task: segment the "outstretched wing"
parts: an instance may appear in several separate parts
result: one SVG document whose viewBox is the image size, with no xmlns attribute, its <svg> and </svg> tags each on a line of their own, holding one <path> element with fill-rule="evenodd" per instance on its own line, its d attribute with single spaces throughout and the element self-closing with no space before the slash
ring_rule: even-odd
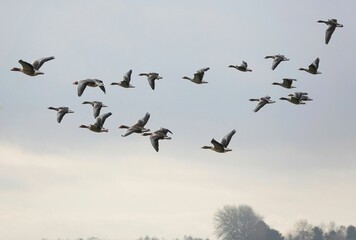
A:
<svg viewBox="0 0 356 240">
<path fill-rule="evenodd" d="M 50 56 L 52 57 L 48 57 L 35 60 L 32 64 L 34 69 L 39 70 L 42 65 L 46 62 L 54 59 L 54 56 Z"/>
<path fill-rule="evenodd" d="M 221 145 L 226 148 L 229 144 L 232 137 L 236 132 L 235 128 L 234 130 L 233 130 L 225 136 L 223 138 L 221 141 Z"/>
<path fill-rule="evenodd" d="M 24 70 L 25 71 L 34 71 L 34 67 L 29 63 L 22 60 L 19 60 L 19 62 Z"/>
<path fill-rule="evenodd" d="M 132 70 L 131 69 L 124 75 L 123 80 L 123 81 L 129 83 L 131 79 Z"/>
<path fill-rule="evenodd" d="M 214 148 L 215 148 L 217 152 L 224 152 L 224 146 L 220 143 L 218 142 L 214 139 L 212 139 L 211 142 L 214 146 Z"/>
<path fill-rule="evenodd" d="M 320 59 L 318 57 L 313 63 L 309 65 L 309 69 L 312 71 L 317 72 L 318 66 L 319 68 L 319 63 Z"/>
<path fill-rule="evenodd" d="M 148 113 L 146 113 L 144 117 L 140 119 L 139 119 L 135 125 L 137 125 L 141 127 L 144 127 L 148 121 L 150 117 L 150 114 Z"/>
<path fill-rule="evenodd" d="M 113 114 L 110 112 L 108 113 L 106 113 L 101 115 L 96 118 L 95 126 L 96 124 L 97 126 L 102 128 L 104 124 L 106 119 Z"/>
<path fill-rule="evenodd" d="M 150 140 L 152 145 L 156 152 L 160 151 L 159 150 L 159 141 L 160 137 L 158 135 L 154 135 L 150 137 Z"/>
<path fill-rule="evenodd" d="M 335 27 L 336 29 L 335 25 L 329 25 L 329 26 L 326 31 L 325 36 L 325 43 L 328 44 L 334 31 L 335 31 Z"/>
</svg>

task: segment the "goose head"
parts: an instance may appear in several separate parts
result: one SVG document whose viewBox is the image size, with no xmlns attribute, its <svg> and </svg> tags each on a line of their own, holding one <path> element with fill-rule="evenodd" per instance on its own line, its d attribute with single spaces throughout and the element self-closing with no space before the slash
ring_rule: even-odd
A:
<svg viewBox="0 0 356 240">
<path fill-rule="evenodd" d="M 75 85 L 79 85 L 77 84 L 80 82 L 76 81 L 72 83 Z"/>
<path fill-rule="evenodd" d="M 12 71 L 21 71 L 21 69 L 16 67 L 15 67 L 10 70 Z"/>
<path fill-rule="evenodd" d="M 192 80 L 192 79 L 186 76 L 182 77 L 182 79 Z"/>
</svg>

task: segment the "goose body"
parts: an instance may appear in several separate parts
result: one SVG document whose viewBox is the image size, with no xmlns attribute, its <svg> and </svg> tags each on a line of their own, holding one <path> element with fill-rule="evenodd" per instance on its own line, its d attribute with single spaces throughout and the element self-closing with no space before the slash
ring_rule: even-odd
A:
<svg viewBox="0 0 356 240">
<path fill-rule="evenodd" d="M 153 91 L 155 88 L 155 80 L 158 80 L 163 78 L 157 73 L 153 72 L 149 73 L 140 73 L 139 76 L 146 76 L 149 84 Z"/>
<path fill-rule="evenodd" d="M 216 141 L 214 138 L 211 140 L 211 144 L 212 142 L 213 146 L 203 146 L 202 149 L 210 149 L 216 152 L 220 153 L 224 153 L 230 151 L 232 151 L 232 149 L 228 149 L 227 147 L 229 144 L 233 135 L 237 132 L 236 131 L 235 129 L 233 130 L 222 138 L 221 142 Z"/>
<path fill-rule="evenodd" d="M 267 56 L 266 55 L 265 59 L 271 58 L 273 59 L 272 66 L 272 70 L 273 70 L 283 61 L 289 61 L 289 59 L 287 59 L 284 55 L 278 54 L 279 55 Z"/>
<path fill-rule="evenodd" d="M 138 120 L 134 125 L 130 126 L 124 125 L 120 125 L 119 128 L 123 128 L 127 129 L 126 133 L 121 136 L 124 137 L 131 135 L 133 133 L 144 133 L 149 131 L 149 129 L 144 128 L 144 127 L 148 121 L 150 117 L 150 114 L 148 113 L 146 113 L 144 117 Z"/>
<path fill-rule="evenodd" d="M 108 117 L 112 115 L 112 113 L 110 112 L 101 115 L 97 117 L 95 122 L 94 124 L 84 125 L 80 125 L 79 128 L 86 128 L 94 132 L 108 132 L 108 129 L 105 129 L 103 126 L 105 122 L 105 121 Z"/>
<path fill-rule="evenodd" d="M 82 95 L 84 91 L 87 86 L 92 87 L 99 87 L 105 94 L 106 92 L 105 87 L 103 81 L 98 79 L 84 79 L 86 80 L 75 81 L 73 84 L 78 86 L 77 89 L 78 96 L 80 96 Z"/>
<path fill-rule="evenodd" d="M 271 84 L 275 85 L 279 85 L 279 86 L 289 89 L 294 88 L 296 87 L 292 86 L 293 81 L 296 81 L 296 79 L 286 78 L 284 78 L 282 83 L 274 82 Z"/>
<path fill-rule="evenodd" d="M 130 84 L 131 78 L 132 70 L 130 70 L 123 76 L 123 80 L 119 82 L 112 82 L 111 85 L 116 85 L 120 86 L 124 88 L 135 88 L 134 86 Z"/>
<path fill-rule="evenodd" d="M 256 107 L 253 111 L 256 112 L 258 112 L 261 108 L 267 104 L 271 104 L 276 102 L 274 101 L 272 101 L 270 96 L 267 95 L 267 96 L 259 98 L 260 99 L 249 99 L 249 101 L 258 101 L 258 103 Z"/>
<path fill-rule="evenodd" d="M 57 121 L 59 124 L 62 120 L 65 114 L 70 113 L 75 113 L 67 107 L 48 107 L 48 109 L 57 111 Z"/>
<path fill-rule="evenodd" d="M 12 71 L 18 71 L 30 76 L 35 76 L 39 75 L 44 74 L 43 72 L 39 71 L 39 70 L 44 63 L 53 59 L 55 59 L 52 55 L 51 57 L 41 58 L 36 60 L 31 64 L 21 59 L 18 62 L 21 64 L 22 68 L 19 68 L 15 67 L 10 70 Z"/>
<path fill-rule="evenodd" d="M 324 23 L 328 25 L 328 27 L 325 33 L 325 44 L 328 44 L 330 40 L 332 35 L 337 27 L 343 27 L 343 25 L 337 22 L 337 19 L 329 19 L 328 21 L 320 20 L 316 22 L 320 23 Z"/>
<path fill-rule="evenodd" d="M 229 65 L 228 67 L 237 69 L 238 70 L 244 72 L 252 72 L 252 70 L 248 68 L 248 66 L 246 62 L 244 61 L 242 61 L 241 65 Z"/>
<path fill-rule="evenodd" d="M 284 100 L 289 101 L 289 102 L 297 105 L 304 104 L 306 103 L 303 101 L 310 101 L 314 100 L 308 97 L 308 93 L 300 92 L 295 92 L 294 94 L 290 94 L 287 96 L 289 96 L 288 98 L 284 97 L 281 97 L 280 100 Z"/>
<path fill-rule="evenodd" d="M 152 145 L 156 152 L 160 151 L 159 150 L 159 140 L 169 140 L 172 138 L 167 136 L 168 133 L 174 134 L 168 129 L 166 128 L 160 128 L 160 129 L 152 133 L 143 133 L 144 136 L 150 135 L 150 140 Z"/>
<path fill-rule="evenodd" d="M 93 112 L 94 118 L 97 118 L 99 115 L 102 108 L 103 107 L 108 107 L 101 102 L 99 101 L 85 101 L 81 104 L 90 104 L 93 108 Z"/>
<path fill-rule="evenodd" d="M 318 58 L 316 58 L 316 59 L 313 63 L 308 66 L 308 69 L 303 68 L 299 68 L 299 70 L 302 70 L 308 72 L 308 73 L 316 75 L 316 74 L 320 74 L 322 73 L 318 71 L 319 63 L 320 59 Z"/>
<path fill-rule="evenodd" d="M 198 84 L 209 83 L 205 81 L 203 81 L 204 73 L 210 69 L 209 67 L 205 68 L 204 68 L 197 71 L 196 72 L 194 75 L 194 77 L 192 78 L 185 76 L 181 78 L 189 80 L 192 82 Z"/>
</svg>

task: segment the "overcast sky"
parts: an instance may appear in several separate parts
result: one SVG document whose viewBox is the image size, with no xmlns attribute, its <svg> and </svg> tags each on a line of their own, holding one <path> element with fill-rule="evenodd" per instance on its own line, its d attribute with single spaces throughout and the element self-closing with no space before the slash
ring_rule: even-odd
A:
<svg viewBox="0 0 356 240">
<path fill-rule="evenodd" d="M 356 174 L 356 110 L 355 106 L 356 74 L 354 59 L 356 55 L 356 2 L 352 0 L 336 1 L 315 0 L 227 1 L 83 1 L 10 1 L 3 1 L 0 10 L 1 43 L 0 116 L 0 238 L 5 240 L 73 238 L 95 236 L 107 239 L 131 240 L 147 235 L 171 239 L 188 235 L 215 239 L 212 216 L 225 204 L 247 204 L 264 217 L 267 224 L 283 233 L 289 231 L 297 220 L 304 218 L 313 224 L 334 221 L 338 224 L 356 224 Z M 122 139 L 123 130 L 117 127 L 122 124 L 132 125 L 147 112 L 152 115 L 146 126 L 152 130 L 165 126 L 173 132 L 172 140 L 160 142 L 160 152 L 155 152 L 148 138 L 134 134 Z M 94 100 L 103 101 L 108 107 L 101 112 L 113 112 L 104 125 L 110 132 L 97 134 L 77 126 L 94 122 L 91 107 L 80 103 Z M 33 77 L 9 70 L 19 66 L 18 59 L 31 62 L 35 59 L 54 55 L 56 59 L 46 63 L 40 68 L 46 74 Z M 222 154 L 200 148 L 209 144 L 212 138 L 219 140 L 233 128 L 237 131 L 229 146 L 234 151 Z M 97 88 L 88 88 L 80 98 L 73 81 L 96 77 L 104 81 L 107 91 L 106 95 Z M 278 99 L 295 91 L 307 92 L 314 101 L 298 106 Z M 337 18 L 345 27 L 336 29 L 328 46 L 324 42 L 326 26 L 316 21 Z M 211 67 L 204 77 L 208 84 L 198 85 L 183 79 L 202 67 Z M 129 89 L 109 85 L 114 81 L 119 81 L 129 69 L 133 69 L 132 84 L 137 88 Z M 46 108 L 50 106 L 68 106 L 76 113 L 65 116 L 59 125 L 56 121 L 56 113 Z M 159 72 L 163 79 L 156 82 L 156 90 L 152 91 L 144 77 L 138 77 L 139 72 Z M 257 103 L 247 100 L 268 95 L 277 103 L 266 106 L 256 113 L 252 111 Z M 281 53 L 290 59 L 271 71 L 272 60 L 263 57 Z M 320 75 L 312 75 L 298 70 L 318 58 Z M 296 78 L 295 89 L 289 90 L 272 84 L 286 78 Z M 231 64 L 240 64 L 244 59 L 254 72 L 245 73 L 226 67 Z"/>
</svg>

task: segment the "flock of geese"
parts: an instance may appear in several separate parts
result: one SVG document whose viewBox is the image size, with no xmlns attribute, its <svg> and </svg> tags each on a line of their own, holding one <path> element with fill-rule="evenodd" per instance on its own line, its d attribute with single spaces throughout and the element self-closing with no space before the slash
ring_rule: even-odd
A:
<svg viewBox="0 0 356 240">
<path fill-rule="evenodd" d="M 173 134 L 168 128 L 161 128 L 152 132 L 145 127 L 151 115 L 147 112 L 144 117 L 140 119 L 134 124 L 130 126 L 124 125 L 118 127 L 127 130 L 121 137 L 126 137 L 134 133 L 140 134 L 144 136 L 150 136 L 151 143 L 155 151 L 159 152 L 159 140 L 170 140 L 168 133 Z M 91 104 L 95 121 L 93 124 L 85 125 L 80 125 L 79 128 L 86 128 L 94 132 L 108 132 L 108 129 L 104 128 L 105 120 L 112 115 L 111 111 L 100 115 L 101 108 L 108 107 L 99 101 L 85 101 L 81 104 Z M 45 74 L 39 70 L 43 64 L 56 58 L 52 56 L 35 60 L 32 64 L 22 60 L 18 60 L 22 68 L 13 67 L 10 71 L 18 71 L 30 76 L 35 76 Z M 212 146 L 203 146 L 202 149 L 210 149 L 216 152 L 222 153 L 232 151 L 232 149 L 227 148 L 230 142 L 232 137 L 237 131 L 234 129 L 223 137 L 220 143 L 213 138 L 211 141 Z M 76 81 L 72 84 L 77 85 L 77 93 L 80 98 L 87 87 L 98 87 L 106 94 L 106 90 L 103 81 L 98 79 L 86 79 L 84 80 Z M 293 104 L 299 105 L 312 100 L 306 92 L 296 92 L 293 94 L 289 94 L 288 97 L 281 97 L 280 100 L 285 100 Z M 330 19 L 327 21 L 319 20 L 318 23 L 324 23 L 328 25 L 325 35 L 325 44 L 328 44 L 336 27 L 344 27 L 334 19 Z M 207 67 L 197 71 L 192 78 L 186 76 L 182 77 L 196 84 L 203 84 L 208 83 L 203 80 L 205 73 L 211 68 Z M 259 98 L 252 98 L 248 100 L 258 102 L 253 111 L 257 112 L 267 104 L 275 103 L 269 95 Z M 111 85 L 117 85 L 124 88 L 136 88 L 130 82 L 131 80 L 132 70 L 129 70 L 120 82 L 112 82 Z M 140 73 L 139 76 L 146 76 L 151 90 L 155 90 L 155 81 L 163 78 L 157 73 L 152 72 L 148 73 Z M 74 112 L 67 107 L 48 107 L 48 109 L 57 111 L 57 122 L 60 123 L 65 115 Z M 265 59 L 273 59 L 271 70 L 275 70 L 280 63 L 284 61 L 290 61 L 284 55 L 278 54 L 279 55 L 266 56 Z M 314 62 L 309 65 L 308 68 L 299 68 L 299 70 L 307 72 L 311 74 L 322 74 L 318 70 L 320 58 L 316 58 Z M 284 78 L 282 83 L 275 82 L 271 83 L 289 89 L 294 88 L 293 83 L 297 79 Z M 229 65 L 228 67 L 237 69 L 242 72 L 253 72 L 248 68 L 248 64 L 244 61 L 239 65 Z"/>
</svg>

